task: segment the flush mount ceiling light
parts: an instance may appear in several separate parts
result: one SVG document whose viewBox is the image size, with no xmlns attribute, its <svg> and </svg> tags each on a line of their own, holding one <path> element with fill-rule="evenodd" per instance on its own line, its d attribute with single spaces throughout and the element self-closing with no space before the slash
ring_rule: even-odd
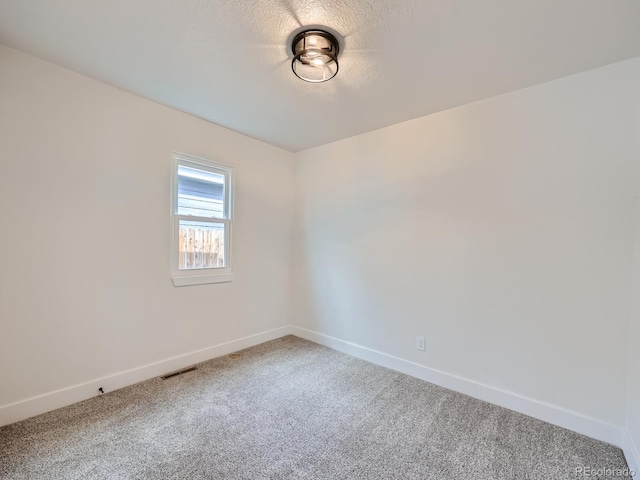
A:
<svg viewBox="0 0 640 480">
<path fill-rule="evenodd" d="M 327 81 L 334 77 L 338 72 L 339 67 L 338 63 L 339 43 L 335 36 L 326 31 L 314 28 L 314 29 L 305 30 L 295 35 L 292 44 L 292 51 L 294 56 L 292 62 L 292 70 L 296 76 L 305 81 L 315 83 L 319 83 Z"/>
</svg>

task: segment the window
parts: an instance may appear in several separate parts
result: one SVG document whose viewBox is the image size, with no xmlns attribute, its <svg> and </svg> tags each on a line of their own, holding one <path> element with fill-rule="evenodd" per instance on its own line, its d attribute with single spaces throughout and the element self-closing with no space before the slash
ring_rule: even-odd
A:
<svg viewBox="0 0 640 480">
<path fill-rule="evenodd" d="M 181 286 L 232 281 L 231 253 L 233 169 L 207 160 L 183 154 L 173 153 L 172 195 L 171 215 L 172 219 L 171 263 L 172 267 L 172 279 L 175 286 Z"/>
</svg>

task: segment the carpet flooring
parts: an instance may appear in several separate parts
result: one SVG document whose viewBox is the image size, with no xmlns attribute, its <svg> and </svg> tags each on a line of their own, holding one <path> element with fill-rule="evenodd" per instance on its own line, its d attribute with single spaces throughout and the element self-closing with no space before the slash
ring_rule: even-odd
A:
<svg viewBox="0 0 640 480">
<path fill-rule="evenodd" d="M 349 356 L 290 335 L 225 357 L 199 364 L 197 370 L 165 380 L 157 378 L 84 401 L 0 429 L 0 479 L 209 479 L 351 479 L 568 479 L 583 478 L 578 468 L 621 469 L 626 467 L 624 456 L 616 447 Z"/>
</svg>

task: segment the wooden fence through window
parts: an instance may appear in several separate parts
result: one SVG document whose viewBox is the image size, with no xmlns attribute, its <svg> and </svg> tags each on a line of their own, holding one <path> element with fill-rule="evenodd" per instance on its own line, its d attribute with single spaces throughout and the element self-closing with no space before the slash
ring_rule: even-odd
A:
<svg viewBox="0 0 640 480">
<path fill-rule="evenodd" d="M 224 229 L 220 228 L 201 228 L 189 226 L 180 226 L 179 233 L 179 269 L 224 268 Z"/>
</svg>

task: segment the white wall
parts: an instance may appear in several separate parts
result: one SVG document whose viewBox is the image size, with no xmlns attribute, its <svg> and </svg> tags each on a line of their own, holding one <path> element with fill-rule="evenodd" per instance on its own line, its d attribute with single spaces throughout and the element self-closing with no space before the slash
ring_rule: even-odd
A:
<svg viewBox="0 0 640 480">
<path fill-rule="evenodd" d="M 3 406 L 155 362 L 290 324 L 290 250 L 293 185 L 293 154 L 7 48 L 0 46 L 0 414 Z M 171 152 L 175 150 L 207 158 L 235 167 L 236 201 L 233 248 L 235 277 L 233 283 L 175 288 L 170 278 L 169 247 L 170 236 L 169 199 Z M 9 413 L 4 422 L 17 420 Z"/>
<path fill-rule="evenodd" d="M 627 415 L 625 429 L 625 452 L 630 465 L 640 476 L 640 155 L 639 153 L 636 181 L 635 210 L 635 244 L 633 262 L 632 309 L 628 339 L 629 345 L 628 380 L 627 403 Z M 638 148 L 640 152 L 640 127 L 638 133 Z"/>
<path fill-rule="evenodd" d="M 640 59 L 636 59 L 453 109 L 299 153 L 296 165 L 297 251 L 295 259 L 295 320 L 303 328 L 403 359 L 470 381 L 470 392 L 479 384 L 504 393 L 507 398 L 521 399 L 612 429 L 602 437 L 619 444 L 624 419 L 627 372 L 627 343 L 633 238 L 634 168 L 638 158 Z M 426 336 L 427 351 L 416 351 L 415 336 Z"/>
<path fill-rule="evenodd" d="M 630 345 L 629 370 L 629 380 L 627 396 L 627 414 L 625 434 L 625 453 L 629 464 L 636 472 L 640 472 L 640 356 L 638 350 L 640 335 L 640 316 L 638 308 L 638 303 L 640 300 L 640 295 L 638 291 L 638 278 L 634 283 L 634 291 L 635 305 L 629 337 Z M 636 273 L 640 273 L 640 265 L 636 262 Z"/>
</svg>

